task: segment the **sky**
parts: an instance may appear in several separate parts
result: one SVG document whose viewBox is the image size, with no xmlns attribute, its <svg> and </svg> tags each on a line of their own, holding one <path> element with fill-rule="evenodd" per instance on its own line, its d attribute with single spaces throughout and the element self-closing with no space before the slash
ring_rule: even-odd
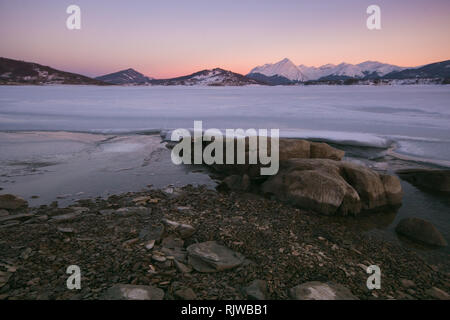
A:
<svg viewBox="0 0 450 320">
<path fill-rule="evenodd" d="M 69 0 L 0 0 L 0 56 L 9 58 L 35 62 L 63 70 L 91 76 L 97 76 L 132 67 L 145 75 L 157 78 L 167 78 L 189 74 L 200 70 L 218 67 L 244 74 L 256 66 L 279 61 L 287 57 L 298 65 L 318 66 L 330 63 L 358 63 L 369 60 L 404 66 L 415 66 L 450 59 L 450 0 L 444 0 L 287 0 L 176 0 Z M 67 15 L 66 10 L 71 3 L 81 7 L 81 30 L 69 30 L 66 26 Z M 369 30 L 366 25 L 368 5 L 377 4 L 381 9 L 381 30 Z"/>
</svg>

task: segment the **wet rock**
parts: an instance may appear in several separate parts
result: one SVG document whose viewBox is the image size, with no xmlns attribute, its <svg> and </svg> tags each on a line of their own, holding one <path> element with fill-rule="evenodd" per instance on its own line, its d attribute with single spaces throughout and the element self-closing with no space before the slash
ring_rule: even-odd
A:
<svg viewBox="0 0 450 320">
<path fill-rule="evenodd" d="M 194 300 L 198 297 L 197 296 L 194 291 L 190 288 L 185 288 L 175 291 L 175 297 L 176 297 L 183 300 Z"/>
<path fill-rule="evenodd" d="M 72 233 L 74 232 L 73 228 L 68 228 L 58 227 L 57 230 L 62 233 Z"/>
<path fill-rule="evenodd" d="M 163 224 L 165 225 L 168 232 L 172 232 L 178 235 L 183 239 L 184 239 L 188 238 L 196 232 L 195 228 L 190 225 L 186 224 L 184 224 L 169 220 L 164 218 L 165 219 L 162 219 Z"/>
<path fill-rule="evenodd" d="M 165 247 L 170 249 L 181 248 L 184 246 L 184 242 L 182 239 L 173 237 L 174 236 L 170 236 L 166 238 L 164 238 L 161 242 L 161 246 Z"/>
<path fill-rule="evenodd" d="M 151 213 L 151 208 L 141 206 L 139 207 L 127 207 L 121 208 L 116 210 L 115 214 L 122 216 L 139 215 L 150 215 Z"/>
<path fill-rule="evenodd" d="M 27 213 L 23 214 L 9 215 L 1 217 L 0 218 L 0 223 L 3 223 L 10 220 L 25 220 L 30 218 L 34 216 L 34 214 L 32 213 Z"/>
<path fill-rule="evenodd" d="M 181 262 L 177 260 L 174 260 L 174 263 L 177 270 L 182 273 L 188 273 L 192 272 L 192 268 L 190 266 L 186 265 Z"/>
<path fill-rule="evenodd" d="M 227 177 L 222 181 L 220 186 L 218 188 L 222 188 L 226 190 L 239 191 L 246 191 L 249 189 L 250 185 L 250 180 L 249 175 L 245 174 L 242 176 L 236 175 L 232 175 Z"/>
<path fill-rule="evenodd" d="M 254 280 L 250 285 L 244 288 L 244 292 L 250 300 L 266 300 L 267 298 L 267 285 L 266 281 L 262 280 Z"/>
<path fill-rule="evenodd" d="M 446 192 L 450 192 L 450 170 L 423 169 L 405 169 L 396 171 L 400 178 L 411 183 L 412 184 L 417 187 L 433 191 Z"/>
<path fill-rule="evenodd" d="M 330 159 L 339 161 L 344 157 L 345 153 L 344 151 L 334 148 L 329 145 L 325 143 L 315 142 L 311 142 L 310 145 L 310 158 Z"/>
<path fill-rule="evenodd" d="M 0 210 L 0 217 L 4 217 L 9 215 L 9 212 L 7 210 L 1 209 Z"/>
<path fill-rule="evenodd" d="M 402 190 L 398 178 L 391 176 L 381 175 L 368 168 L 350 163 L 325 159 L 292 159 L 281 163 L 280 171 L 263 183 L 262 188 L 263 193 L 273 195 L 281 201 L 288 202 L 302 208 L 309 209 L 327 215 L 355 215 L 362 211 L 369 211 L 389 207 L 396 208 L 401 204 Z"/>
<path fill-rule="evenodd" d="M 161 224 L 157 224 L 155 225 L 150 225 L 141 230 L 139 234 L 139 238 L 146 241 L 150 241 L 152 240 L 159 243 L 164 233 L 164 226 Z"/>
<path fill-rule="evenodd" d="M 218 244 L 214 240 L 201 243 L 193 244 L 187 248 L 189 264 L 198 272 L 216 272 L 234 268 L 239 265 L 244 261 L 245 257 L 239 253 L 233 251 L 228 248 Z"/>
<path fill-rule="evenodd" d="M 434 299 L 443 300 L 450 300 L 450 295 L 446 292 L 436 287 L 429 288 L 431 289 L 426 290 L 426 294 L 434 298 Z"/>
<path fill-rule="evenodd" d="M 17 209 L 28 207 L 28 202 L 22 198 L 11 194 L 6 194 L 4 195 L 0 195 L 0 209 L 16 210 Z"/>
<path fill-rule="evenodd" d="M 289 290 L 289 294 L 292 299 L 297 300 L 358 300 L 358 298 L 353 295 L 350 290 L 343 286 L 342 285 L 330 282 L 324 283 L 315 281 L 311 281 L 297 286 Z"/>
<path fill-rule="evenodd" d="M 71 212 L 73 213 L 69 213 L 61 215 L 53 216 L 50 221 L 51 222 L 60 223 L 72 221 L 76 220 L 80 218 L 81 218 L 81 214 L 77 212 Z"/>
<path fill-rule="evenodd" d="M 415 287 L 415 283 L 411 280 L 405 279 L 401 279 L 400 281 L 403 287 L 408 288 L 410 288 Z"/>
<path fill-rule="evenodd" d="M 447 246 L 447 242 L 442 235 L 433 224 L 425 220 L 417 218 L 405 218 L 400 221 L 395 230 L 398 233 L 409 238 L 409 239 L 430 245 L 439 246 Z"/>
<path fill-rule="evenodd" d="M 107 290 L 101 298 L 103 300 L 162 300 L 164 296 L 164 290 L 151 286 L 137 285 L 117 284 Z"/>
</svg>

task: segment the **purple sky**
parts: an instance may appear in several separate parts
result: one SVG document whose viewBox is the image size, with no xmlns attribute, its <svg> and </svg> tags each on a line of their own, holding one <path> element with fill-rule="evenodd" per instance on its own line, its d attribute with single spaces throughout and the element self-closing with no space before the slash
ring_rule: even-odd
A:
<svg viewBox="0 0 450 320">
<path fill-rule="evenodd" d="M 359 63 L 366 60 L 373 60 L 405 66 L 413 66 L 450 59 L 450 1 L 446 0 L 343 0 L 273 1 L 255 0 L 235 1 L 195 0 L 170 1 L 136 0 L 132 1 L 80 0 L 33 0 L 0 0 L 0 56 L 36 62 L 64 70 L 95 76 L 131 67 L 150 76 L 160 78 L 178 76 L 209 68 L 220 67 L 244 74 L 257 65 L 278 61 L 286 57 L 290 58 L 294 63 L 317 66 L 329 63 Z M 366 7 L 374 3 L 381 7 L 382 30 L 372 32 L 366 28 Z M 81 7 L 81 30 L 71 31 L 66 28 L 66 9 L 71 3 Z"/>
</svg>

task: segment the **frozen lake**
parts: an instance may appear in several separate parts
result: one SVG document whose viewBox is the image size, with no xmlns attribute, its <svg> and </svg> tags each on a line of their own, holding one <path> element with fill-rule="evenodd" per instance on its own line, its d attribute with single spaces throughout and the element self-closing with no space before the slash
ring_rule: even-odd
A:
<svg viewBox="0 0 450 320">
<path fill-rule="evenodd" d="M 0 86 L 0 131 L 13 130 L 59 130 L 85 132 L 120 133 L 179 128 L 192 128 L 194 120 L 203 120 L 203 128 L 280 128 L 283 136 L 317 138 L 328 141 L 384 147 L 395 146 L 395 151 L 450 167 L 450 86 L 343 86 L 227 87 L 114 87 L 78 86 Z"/>
</svg>

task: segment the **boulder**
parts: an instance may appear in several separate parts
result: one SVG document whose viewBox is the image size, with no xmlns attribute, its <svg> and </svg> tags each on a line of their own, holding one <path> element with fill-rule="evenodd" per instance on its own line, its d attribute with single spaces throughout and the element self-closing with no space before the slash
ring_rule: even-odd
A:
<svg viewBox="0 0 450 320">
<path fill-rule="evenodd" d="M 437 229 L 434 225 L 427 221 L 419 218 L 405 218 L 400 221 L 396 228 L 396 232 L 412 240 L 430 245 L 437 246 L 447 246 L 447 242 L 442 235 Z"/>
<path fill-rule="evenodd" d="M 353 295 L 350 290 L 343 286 L 332 282 L 322 283 L 323 282 L 312 281 L 297 286 L 290 289 L 289 292 L 290 297 L 295 300 L 358 300 L 358 298 Z"/>
<path fill-rule="evenodd" d="M 339 161 L 344 157 L 345 153 L 344 151 L 334 148 L 329 145 L 325 143 L 315 142 L 311 142 L 310 145 L 310 158 L 328 159 L 337 160 Z"/>
<path fill-rule="evenodd" d="M 249 189 L 250 185 L 250 179 L 248 175 L 244 174 L 243 176 L 237 175 L 232 175 L 225 178 L 221 183 L 219 187 L 220 188 L 222 188 L 226 190 L 239 191 L 246 191 Z"/>
<path fill-rule="evenodd" d="M 450 192 L 450 170 L 444 170 L 422 169 L 404 169 L 396 171 L 400 178 L 411 183 L 416 187 L 434 191 L 445 192 L 447 193 Z"/>
<path fill-rule="evenodd" d="M 247 287 L 243 288 L 243 290 L 249 300 L 266 300 L 267 298 L 267 285 L 266 281 L 262 280 L 254 280 L 254 281 L 250 283 Z"/>
<path fill-rule="evenodd" d="M 355 215 L 361 212 L 388 207 L 397 207 L 401 204 L 402 192 L 399 180 L 394 176 L 382 175 L 368 168 L 351 163 L 325 159 L 292 159 L 281 162 L 278 174 L 272 176 L 262 184 L 262 192 L 273 196 L 282 201 L 290 203 L 298 207 L 315 211 L 327 215 Z"/>
<path fill-rule="evenodd" d="M 28 207 L 28 202 L 22 198 L 11 194 L 3 194 L 5 195 L 0 195 L 0 209 L 16 210 L 17 209 Z"/>
<path fill-rule="evenodd" d="M 218 244 L 214 241 L 208 241 L 206 242 L 193 244 L 187 247 L 188 259 L 189 264 L 198 272 L 216 272 L 231 269 L 241 264 L 244 260 L 244 256 L 239 253 L 233 251 L 228 248 Z"/>
<path fill-rule="evenodd" d="M 102 296 L 102 300 L 162 300 L 164 296 L 164 290 L 151 286 L 137 285 L 117 284 L 107 290 Z"/>
</svg>

